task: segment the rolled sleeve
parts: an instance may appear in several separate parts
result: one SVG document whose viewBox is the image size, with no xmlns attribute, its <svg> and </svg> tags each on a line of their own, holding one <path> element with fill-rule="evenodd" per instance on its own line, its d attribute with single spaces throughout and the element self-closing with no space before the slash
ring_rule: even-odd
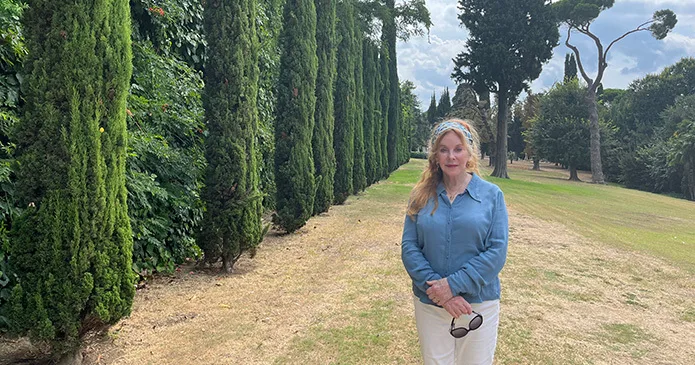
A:
<svg viewBox="0 0 695 365">
<path fill-rule="evenodd" d="M 495 200 L 492 221 L 486 239 L 485 250 L 465 263 L 462 267 L 447 278 L 451 290 L 454 295 L 463 294 L 477 295 L 482 290 L 480 289 L 498 279 L 498 275 L 505 263 L 507 254 L 508 240 L 508 215 L 504 199 L 503 193 L 498 190 Z"/>
<path fill-rule="evenodd" d="M 422 252 L 423 245 L 418 241 L 417 222 L 406 215 L 405 219 L 401 246 L 402 260 L 406 270 L 412 280 L 414 285 L 419 289 L 424 292 L 429 288 L 425 281 L 442 279 L 440 275 L 432 269 L 431 265 Z"/>
</svg>

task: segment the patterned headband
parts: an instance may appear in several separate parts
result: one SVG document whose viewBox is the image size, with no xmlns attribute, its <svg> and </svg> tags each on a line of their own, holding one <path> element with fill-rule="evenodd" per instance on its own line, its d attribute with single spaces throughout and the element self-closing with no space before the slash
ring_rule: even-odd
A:
<svg viewBox="0 0 695 365">
<path fill-rule="evenodd" d="M 468 141 L 468 143 L 473 147 L 473 140 L 472 135 L 466 127 L 459 123 L 455 122 L 448 121 L 442 123 L 438 125 L 434 132 L 433 139 L 435 139 L 444 132 L 448 130 L 455 129 L 461 131 Z"/>
</svg>

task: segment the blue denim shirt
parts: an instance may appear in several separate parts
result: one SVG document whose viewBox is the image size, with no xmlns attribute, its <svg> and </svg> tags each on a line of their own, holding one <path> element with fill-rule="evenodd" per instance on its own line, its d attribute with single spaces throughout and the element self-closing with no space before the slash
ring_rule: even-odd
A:
<svg viewBox="0 0 695 365">
<path fill-rule="evenodd" d="M 406 269 L 412 280 L 414 293 L 423 303 L 434 304 L 427 296 L 426 291 L 429 286 L 425 282 L 446 277 L 453 294 L 460 295 L 470 303 L 477 303 L 500 298 L 500 283 L 498 275 L 506 260 L 508 240 L 508 216 L 503 194 L 497 186 L 484 180 L 474 174 L 465 192 L 456 197 L 452 204 L 448 199 L 443 182 L 438 185 L 436 198 L 439 202 L 437 210 L 431 215 L 434 205 L 434 197 L 430 199 L 413 220 L 406 215 L 402 239 L 402 260 Z"/>
</svg>

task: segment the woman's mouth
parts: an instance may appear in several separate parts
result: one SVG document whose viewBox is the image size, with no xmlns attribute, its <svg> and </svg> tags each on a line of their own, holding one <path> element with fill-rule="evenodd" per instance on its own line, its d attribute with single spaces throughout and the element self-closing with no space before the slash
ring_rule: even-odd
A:
<svg viewBox="0 0 695 365">
<path fill-rule="evenodd" d="M 446 164 L 446 167 L 453 168 L 458 166 L 459 165 L 451 164 Z"/>
</svg>

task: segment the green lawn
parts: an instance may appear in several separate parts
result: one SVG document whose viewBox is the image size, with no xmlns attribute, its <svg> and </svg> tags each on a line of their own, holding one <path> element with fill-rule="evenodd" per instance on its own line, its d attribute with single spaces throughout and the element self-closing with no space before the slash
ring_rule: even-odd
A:
<svg viewBox="0 0 695 365">
<path fill-rule="evenodd" d="M 609 185 L 596 185 L 584 182 L 569 182 L 563 173 L 556 170 L 548 171 L 535 171 L 510 167 L 509 173 L 510 179 L 502 179 L 490 177 L 491 169 L 485 168 L 480 172 L 485 179 L 498 185 L 503 190 L 507 204 L 518 212 L 535 216 L 546 220 L 560 223 L 577 232 L 610 245 L 638 250 L 664 258 L 691 272 L 695 272 L 695 202 Z M 421 170 L 424 166 L 425 160 L 414 160 L 389 178 L 402 183 L 403 177 L 411 177 L 414 170 Z"/>
</svg>

